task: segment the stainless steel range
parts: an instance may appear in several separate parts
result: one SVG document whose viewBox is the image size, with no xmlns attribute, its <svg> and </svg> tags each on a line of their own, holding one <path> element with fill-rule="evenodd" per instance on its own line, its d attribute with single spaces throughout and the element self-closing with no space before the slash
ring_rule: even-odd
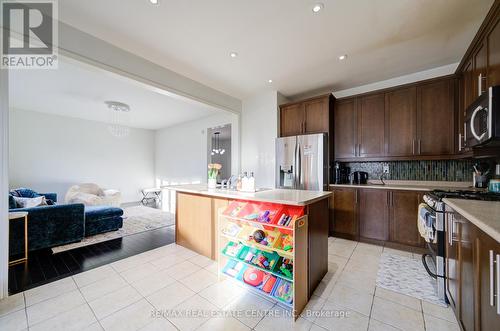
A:
<svg viewBox="0 0 500 331">
<path fill-rule="evenodd" d="M 445 234 L 448 224 L 449 209 L 442 200 L 445 198 L 470 199 L 479 200 L 500 201 L 500 194 L 482 191 L 459 190 L 455 191 L 449 191 L 435 190 L 428 193 L 423 196 L 424 203 L 419 206 L 419 220 L 418 225 L 420 234 L 425 240 L 429 251 L 422 256 L 422 261 L 429 275 L 436 279 L 438 296 L 441 299 L 446 300 L 445 287 L 445 278 L 446 238 Z"/>
</svg>

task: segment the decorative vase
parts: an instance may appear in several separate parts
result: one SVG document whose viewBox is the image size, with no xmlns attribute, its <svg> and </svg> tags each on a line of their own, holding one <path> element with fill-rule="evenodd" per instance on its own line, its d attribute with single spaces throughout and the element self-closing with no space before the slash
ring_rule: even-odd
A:
<svg viewBox="0 0 500 331">
<path fill-rule="evenodd" d="M 216 187 L 217 182 L 216 178 L 208 178 L 208 188 L 211 189 L 215 189 Z"/>
</svg>

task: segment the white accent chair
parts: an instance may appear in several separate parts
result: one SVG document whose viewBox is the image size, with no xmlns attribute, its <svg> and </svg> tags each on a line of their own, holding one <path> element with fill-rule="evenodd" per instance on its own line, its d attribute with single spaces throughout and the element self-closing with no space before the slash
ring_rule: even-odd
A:
<svg viewBox="0 0 500 331">
<path fill-rule="evenodd" d="M 111 189 L 103 189 L 96 184 L 92 183 L 85 183 L 83 184 L 75 185 L 70 188 L 67 193 L 65 197 L 65 202 L 69 204 L 72 203 L 82 203 L 87 206 L 97 206 L 102 205 L 116 207 L 120 207 L 121 201 L 121 192 L 117 190 Z"/>
</svg>

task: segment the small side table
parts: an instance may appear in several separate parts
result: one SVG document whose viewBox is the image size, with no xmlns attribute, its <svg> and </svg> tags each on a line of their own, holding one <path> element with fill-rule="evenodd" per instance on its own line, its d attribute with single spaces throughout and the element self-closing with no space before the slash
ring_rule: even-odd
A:
<svg viewBox="0 0 500 331">
<path fill-rule="evenodd" d="M 150 188 L 146 189 L 140 190 L 143 195 L 141 202 L 144 205 L 146 205 L 148 201 L 149 201 L 153 200 L 159 202 L 157 203 L 161 203 L 162 199 L 162 190 L 159 188 Z"/>
<path fill-rule="evenodd" d="M 25 262 L 28 260 L 28 232 L 27 228 L 28 218 L 28 212 L 9 212 L 9 222 L 15 220 L 20 219 L 24 219 L 24 233 L 25 247 L 25 251 L 24 258 L 9 262 L 9 266 Z"/>
</svg>

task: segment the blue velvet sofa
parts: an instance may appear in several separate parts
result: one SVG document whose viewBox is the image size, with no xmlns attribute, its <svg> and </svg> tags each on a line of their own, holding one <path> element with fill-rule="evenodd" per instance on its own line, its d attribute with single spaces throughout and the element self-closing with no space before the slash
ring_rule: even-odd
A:
<svg viewBox="0 0 500 331">
<path fill-rule="evenodd" d="M 32 190 L 23 188 L 23 189 L 12 190 L 9 194 L 9 211 L 24 211 L 28 212 L 28 247 L 29 251 L 53 247 L 69 243 L 81 241 L 84 237 L 101 233 L 117 230 L 123 226 L 123 210 L 119 208 L 103 206 L 98 206 L 86 207 L 82 204 L 68 204 L 57 205 L 57 194 L 53 193 L 38 193 Z M 23 222 L 11 222 L 9 234 L 9 255 L 14 255 L 21 254 L 24 250 L 24 228 Z M 33 198 L 41 195 L 45 196 L 48 201 L 49 205 L 30 208 L 18 208 L 14 196 Z"/>
</svg>

